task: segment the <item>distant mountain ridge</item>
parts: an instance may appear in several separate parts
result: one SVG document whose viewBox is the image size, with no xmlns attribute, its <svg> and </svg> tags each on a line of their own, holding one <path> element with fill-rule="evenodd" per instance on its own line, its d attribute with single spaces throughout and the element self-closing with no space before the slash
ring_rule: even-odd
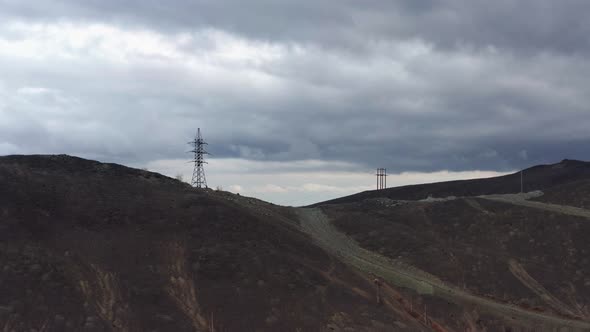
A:
<svg viewBox="0 0 590 332">
<path fill-rule="evenodd" d="M 397 200 L 420 200 L 430 196 L 437 197 L 460 196 L 474 196 L 494 194 L 503 194 L 516 193 L 520 191 L 520 171 L 512 174 L 497 177 L 478 179 L 460 180 L 395 187 L 382 190 L 371 190 L 314 204 L 311 206 L 317 206 L 327 204 L 337 204 L 357 202 L 366 199 L 382 197 Z M 523 170 L 524 182 L 524 191 L 541 190 L 576 181 L 590 179 L 590 162 L 575 160 L 565 159 L 556 164 L 540 165 L 534 166 Z"/>
</svg>

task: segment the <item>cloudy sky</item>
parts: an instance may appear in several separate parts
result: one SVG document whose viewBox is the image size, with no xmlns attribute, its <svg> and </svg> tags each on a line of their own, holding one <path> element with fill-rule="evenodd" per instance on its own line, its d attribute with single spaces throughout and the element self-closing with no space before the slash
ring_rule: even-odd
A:
<svg viewBox="0 0 590 332">
<path fill-rule="evenodd" d="M 154 1 L 132 0 L 0 0 L 0 154 L 63 153 L 138 167 L 191 178 L 187 143 L 201 126 L 212 154 L 207 170 L 208 184 L 281 203 L 298 205 L 374 188 L 374 168 L 388 167 L 391 185 L 497 175 L 534 164 L 557 162 L 564 158 L 590 159 L 590 21 L 588 0 L 400 0 L 297 0 L 184 0 Z"/>
</svg>

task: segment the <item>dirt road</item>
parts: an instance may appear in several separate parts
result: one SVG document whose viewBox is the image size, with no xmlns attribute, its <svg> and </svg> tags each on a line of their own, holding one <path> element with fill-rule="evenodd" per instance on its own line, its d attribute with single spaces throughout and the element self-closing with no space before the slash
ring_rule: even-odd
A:
<svg viewBox="0 0 590 332">
<path fill-rule="evenodd" d="M 582 321 L 567 319 L 530 311 L 517 307 L 473 295 L 455 287 L 446 284 L 436 278 L 409 266 L 399 264 L 386 257 L 362 248 L 350 238 L 336 229 L 330 222 L 320 208 L 298 208 L 297 212 L 302 229 L 312 237 L 316 243 L 329 252 L 335 255 L 345 263 L 354 267 L 365 273 L 372 273 L 397 286 L 412 289 L 422 294 L 427 294 L 446 299 L 458 304 L 476 305 L 482 311 L 512 319 L 516 325 L 531 327 L 539 331 L 559 329 L 564 327 L 571 331 L 590 331 L 590 323 Z"/>
<path fill-rule="evenodd" d="M 479 198 L 500 202 L 523 206 L 526 207 L 544 210 L 554 212 L 590 219 L 590 210 L 569 206 L 553 204 L 527 200 L 526 196 L 515 194 L 513 195 L 493 195 L 479 196 Z"/>
</svg>

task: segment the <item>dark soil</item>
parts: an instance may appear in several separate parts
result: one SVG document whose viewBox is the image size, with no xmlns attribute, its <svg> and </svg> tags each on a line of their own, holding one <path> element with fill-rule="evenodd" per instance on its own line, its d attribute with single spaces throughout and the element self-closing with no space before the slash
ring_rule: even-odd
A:
<svg viewBox="0 0 590 332">
<path fill-rule="evenodd" d="M 444 331 L 511 331 L 510 317 L 490 317 L 469 305 L 453 304 L 434 297 L 392 287 L 385 304 L 377 305 L 374 280 L 348 268 L 311 242 L 299 229 L 297 217 L 293 210 L 250 198 L 217 191 L 195 189 L 186 184 L 156 173 L 60 155 L 56 156 L 0 156 L 0 331 Z M 518 192 L 520 188 L 520 174 L 496 178 L 402 187 L 350 196 L 321 205 L 337 227 L 368 249 L 409 264 L 471 293 L 553 315 L 588 319 L 590 299 L 590 220 L 475 198 L 464 198 L 442 202 L 397 202 L 393 200 L 418 200 L 428 197 L 464 196 Z M 534 167 L 525 171 L 526 191 L 541 189 L 546 193 L 539 201 L 583 207 L 590 207 L 590 163 L 566 160 L 558 164 Z M 424 324 L 423 317 L 434 318 L 435 325 Z"/>
<path fill-rule="evenodd" d="M 330 257 L 317 247 L 291 223 L 283 221 L 291 215 L 283 210 L 277 212 L 283 220 L 248 209 L 228 198 L 233 195 L 206 190 L 195 190 L 188 185 L 155 173 L 66 156 L 12 156 L 0 158 L 0 331 L 255 331 L 314 331 L 350 328 L 356 331 L 382 330 L 403 319 L 376 304 L 372 297 L 374 290 L 371 284 Z M 411 323 L 406 323 L 406 331 L 416 330 Z"/>
<path fill-rule="evenodd" d="M 543 196 L 534 199 L 532 200 L 562 205 L 568 205 L 586 209 L 590 209 L 590 180 L 583 180 L 579 181 L 571 182 L 562 185 L 558 185 L 545 190 Z"/>
<path fill-rule="evenodd" d="M 559 314 L 574 311 L 580 316 L 586 314 L 584 307 L 590 303 L 590 247 L 587 240 L 590 236 L 590 220 L 480 199 L 459 199 L 453 201 L 430 203 L 408 203 L 396 205 L 384 205 L 372 200 L 342 205 L 328 205 L 323 208 L 333 219 L 336 226 L 368 249 L 417 267 L 449 283 L 463 288 L 475 294 L 541 311 Z M 509 268 L 509 260 L 517 261 L 527 273 L 568 308 L 554 308 L 513 275 Z"/>
</svg>

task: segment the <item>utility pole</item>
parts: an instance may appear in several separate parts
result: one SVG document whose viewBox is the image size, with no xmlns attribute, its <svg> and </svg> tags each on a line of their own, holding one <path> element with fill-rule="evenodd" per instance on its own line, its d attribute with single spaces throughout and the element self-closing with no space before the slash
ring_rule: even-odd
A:
<svg viewBox="0 0 590 332">
<path fill-rule="evenodd" d="M 521 183 L 521 188 L 520 192 L 523 193 L 524 193 L 523 180 L 523 171 L 522 169 L 520 173 Z"/>
<path fill-rule="evenodd" d="M 376 175 L 377 177 L 377 190 L 387 189 L 386 177 L 387 178 L 386 168 L 378 168 L 377 171 Z"/>
<path fill-rule="evenodd" d="M 188 152 L 193 153 L 193 158 L 194 168 L 191 183 L 192 186 L 198 188 L 208 188 L 207 184 L 203 165 L 207 163 L 204 159 L 204 155 L 210 154 L 203 147 L 208 144 L 202 139 L 200 128 L 198 130 L 194 140 L 188 143 L 192 148 L 192 150 Z"/>
</svg>

